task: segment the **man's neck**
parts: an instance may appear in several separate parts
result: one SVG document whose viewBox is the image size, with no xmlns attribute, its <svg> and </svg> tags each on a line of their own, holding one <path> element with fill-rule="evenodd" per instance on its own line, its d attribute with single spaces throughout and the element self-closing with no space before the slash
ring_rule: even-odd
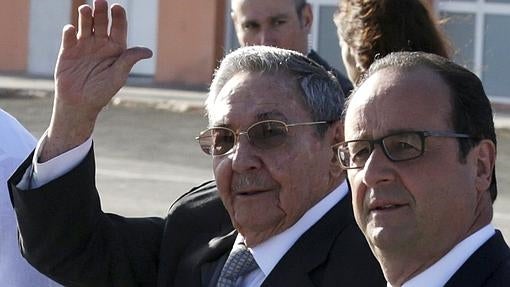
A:
<svg viewBox="0 0 510 287">
<path fill-rule="evenodd" d="M 386 279 L 392 286 L 400 286 L 418 274 L 419 274 L 425 270 L 435 262 L 441 258 L 441 256 L 431 256 L 425 261 L 420 260 L 419 258 L 424 258 L 423 255 L 409 255 L 413 253 L 409 253 L 405 256 L 392 256 L 392 254 L 386 254 L 383 252 L 376 252 L 375 253 L 378 259 Z"/>
<path fill-rule="evenodd" d="M 490 222 L 484 222 L 485 225 L 477 224 L 473 225 L 466 235 L 459 238 L 443 248 L 432 251 L 432 250 L 425 248 L 418 249 L 411 247 L 405 247 L 401 246 L 397 253 L 393 250 L 382 250 L 372 246 L 373 247 L 373 251 L 380 264 L 387 281 L 393 286 L 400 286 L 419 274 L 420 274 L 435 264 L 445 256 L 450 253 L 453 249 L 462 244 L 475 234 L 483 228 L 490 224 Z"/>
</svg>

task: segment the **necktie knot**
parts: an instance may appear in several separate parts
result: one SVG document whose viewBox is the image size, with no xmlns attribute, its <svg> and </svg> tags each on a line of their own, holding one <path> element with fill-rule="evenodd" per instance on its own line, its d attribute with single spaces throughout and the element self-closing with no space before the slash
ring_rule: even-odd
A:
<svg viewBox="0 0 510 287">
<path fill-rule="evenodd" d="M 223 268 L 217 283 L 217 287 L 233 287 L 239 277 L 244 276 L 258 267 L 251 253 L 244 244 L 240 244 L 235 247 L 229 255 Z"/>
</svg>

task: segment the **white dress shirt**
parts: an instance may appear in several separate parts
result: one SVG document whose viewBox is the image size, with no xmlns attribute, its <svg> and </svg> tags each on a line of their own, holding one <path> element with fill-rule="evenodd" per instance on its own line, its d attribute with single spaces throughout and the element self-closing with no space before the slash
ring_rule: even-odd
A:
<svg viewBox="0 0 510 287">
<path fill-rule="evenodd" d="M 310 209 L 292 226 L 286 230 L 272 237 L 258 245 L 252 248 L 248 248 L 253 255 L 256 262 L 259 267 L 250 273 L 238 280 L 237 286 L 242 287 L 259 287 L 265 279 L 277 264 L 280 260 L 301 236 L 318 221 L 341 200 L 345 197 L 348 192 L 348 187 L 346 181 L 344 182 Z M 245 240 L 239 233 L 234 244 L 234 245 Z"/>
<path fill-rule="evenodd" d="M 31 188 L 37 188 L 67 173 L 79 164 L 86 156 L 92 146 L 92 138 L 88 138 L 84 143 L 44 163 L 40 163 L 37 161 L 41 152 L 46 139 L 47 132 L 45 132 L 37 144 L 33 159 L 32 160 L 32 165 L 26 170 L 22 179 L 17 186 L 19 189 L 24 190 Z"/>
<path fill-rule="evenodd" d="M 402 287 L 439 287 L 444 286 L 447 282 L 477 249 L 479 248 L 489 239 L 495 234 L 495 230 L 493 226 L 489 224 L 471 235 L 459 243 L 437 262 L 422 272 L 403 284 Z M 394 287 L 388 283 L 387 287 Z"/>
<path fill-rule="evenodd" d="M 21 255 L 19 248 L 17 233 L 17 225 L 14 211 L 12 207 L 7 186 L 7 181 L 18 166 L 29 154 L 35 146 L 35 139 L 18 121 L 4 111 L 0 109 L 0 286 L 19 287 L 36 286 L 41 287 L 60 286 L 41 274 L 30 265 L 26 261 Z"/>
</svg>

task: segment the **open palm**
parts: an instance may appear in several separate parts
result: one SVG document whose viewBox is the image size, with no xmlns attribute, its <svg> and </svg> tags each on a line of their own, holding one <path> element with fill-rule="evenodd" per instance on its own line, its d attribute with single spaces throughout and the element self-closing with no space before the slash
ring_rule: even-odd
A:
<svg viewBox="0 0 510 287">
<path fill-rule="evenodd" d="M 152 52 L 146 48 L 137 47 L 127 49 L 127 23 L 125 10 L 119 5 L 113 5 L 111 9 L 112 20 L 110 32 L 108 32 L 108 3 L 104 0 L 94 0 L 94 8 L 84 5 L 79 8 L 78 28 L 68 24 L 63 31 L 62 42 L 55 71 L 55 95 L 53 112 L 45 143 L 39 157 L 40 163 L 49 160 L 85 142 L 92 134 L 98 114 L 124 84 L 133 65 L 140 60 L 152 56 Z"/>
<path fill-rule="evenodd" d="M 79 106 L 92 112 L 99 112 L 110 100 L 124 84 L 133 65 L 140 60 L 151 56 L 151 51 L 145 48 L 126 48 L 127 34 L 127 24 L 125 10 L 119 5 L 112 6 L 112 20 L 110 33 L 108 33 L 108 4 L 104 1 L 95 0 L 94 9 L 86 5 L 79 8 L 79 24 L 78 29 L 70 25 L 64 28 L 62 43 L 55 72 L 55 78 L 57 101 L 68 106 Z"/>
</svg>

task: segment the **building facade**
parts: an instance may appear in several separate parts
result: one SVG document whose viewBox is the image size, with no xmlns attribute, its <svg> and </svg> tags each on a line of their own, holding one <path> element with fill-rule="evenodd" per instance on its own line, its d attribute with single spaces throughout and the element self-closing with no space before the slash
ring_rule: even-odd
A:
<svg viewBox="0 0 510 287">
<path fill-rule="evenodd" d="M 137 64 L 132 72 L 136 76 L 150 77 L 157 83 L 165 83 L 189 86 L 207 86 L 211 79 L 213 71 L 224 52 L 226 0 L 115 0 L 108 3 L 120 3 L 126 8 L 129 22 L 128 45 L 139 45 L 151 48 L 154 52 L 154 58 Z M 3 38 L 0 42 L 0 73 L 19 73 L 40 76 L 52 76 L 60 44 L 62 29 L 65 24 L 77 22 L 77 8 L 84 3 L 92 3 L 92 0 L 0 0 L 0 5 L 9 9 L 0 9 L 0 34 Z"/>
<path fill-rule="evenodd" d="M 147 46 L 155 52 L 153 58 L 137 64 L 132 72 L 133 76 L 146 78 L 156 83 L 196 87 L 206 87 L 210 82 L 214 69 L 224 54 L 238 46 L 230 18 L 230 0 L 116 0 L 109 3 L 121 3 L 127 9 L 129 21 L 128 44 Z M 510 102 L 510 95 L 508 91 L 510 75 L 505 69 L 510 66 L 510 0 L 428 0 L 445 21 L 444 27 L 456 50 L 455 60 L 471 69 L 481 77 L 490 98 L 495 101 Z M 0 0 L 4 7 L 11 7 L 0 11 L 0 35 L 4 35 L 0 44 L 0 73 L 19 73 L 33 75 L 51 76 L 59 48 L 62 28 L 66 23 L 76 23 L 77 7 L 92 0 Z M 332 18 L 339 0 L 309 0 L 313 7 L 315 20 L 310 37 L 310 46 L 334 66 L 343 70 L 335 27 Z"/>
</svg>

